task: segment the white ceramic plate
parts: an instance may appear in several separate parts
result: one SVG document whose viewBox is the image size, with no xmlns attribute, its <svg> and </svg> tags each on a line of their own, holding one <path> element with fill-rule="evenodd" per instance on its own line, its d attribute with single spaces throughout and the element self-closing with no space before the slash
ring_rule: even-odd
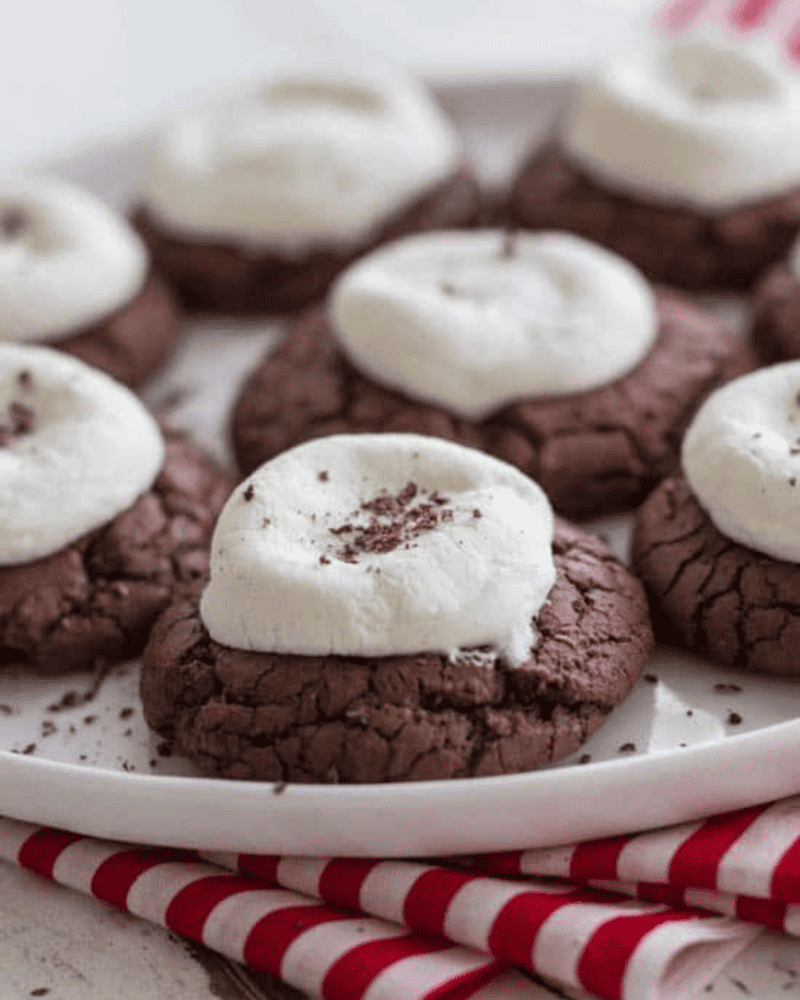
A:
<svg viewBox="0 0 800 1000">
<path fill-rule="evenodd" d="M 14 669 L 0 673 L 0 813 L 113 839 L 222 850 L 303 854 L 410 856 L 465 853 L 546 845 L 669 824 L 800 792 L 800 682 L 733 674 L 671 650 L 658 650 L 641 682 L 600 731 L 574 755 L 545 770 L 509 777 L 373 786 L 285 786 L 198 778 L 188 761 L 166 755 L 143 721 L 138 699 L 138 665 L 129 663 L 112 670 L 95 692 L 88 674 L 48 681 Z M 152 406 L 169 404 L 171 418 L 227 462 L 226 415 L 241 378 L 281 332 L 279 324 L 192 324 L 171 367 L 148 387 L 145 398 Z M 506 176 L 524 148 L 541 134 L 569 93 L 564 83 L 442 86 L 440 94 L 487 179 L 497 182 Z M 57 163 L 56 171 L 123 205 L 133 197 L 142 138 Z M 630 519 L 616 518 L 590 525 L 624 556 Z M 225 350 L 225 384 L 220 383 L 218 357 Z"/>
</svg>

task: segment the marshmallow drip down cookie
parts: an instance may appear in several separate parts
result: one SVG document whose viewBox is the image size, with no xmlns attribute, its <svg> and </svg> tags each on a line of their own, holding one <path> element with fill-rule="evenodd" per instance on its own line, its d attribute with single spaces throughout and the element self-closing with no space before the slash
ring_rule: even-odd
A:
<svg viewBox="0 0 800 1000">
<path fill-rule="evenodd" d="M 144 202 L 134 215 L 135 224 L 187 307 L 222 311 L 277 312 L 295 309 L 322 297 L 336 274 L 369 248 L 409 232 L 472 224 L 478 217 L 478 190 L 472 171 L 464 165 L 454 130 L 420 87 L 410 80 L 378 73 L 315 72 L 278 75 L 238 89 L 176 119 L 161 136 L 144 172 Z"/>
<path fill-rule="evenodd" d="M 776 47 L 774 51 L 762 41 L 722 43 L 716 39 L 645 39 L 613 57 L 587 79 L 557 141 L 532 154 L 518 174 L 510 199 L 510 217 L 530 229 L 557 227 L 586 236 L 632 260 L 650 279 L 696 290 L 747 289 L 767 266 L 785 256 L 800 226 L 800 78 Z"/>
<path fill-rule="evenodd" d="M 131 386 L 137 386 L 164 361 L 179 335 L 175 303 L 165 284 L 151 271 L 147 251 L 139 237 L 101 201 L 73 185 L 40 177 L 0 181 L 0 342 L 48 343 L 78 357 Z"/>
<path fill-rule="evenodd" d="M 636 504 L 677 463 L 679 439 L 698 404 L 717 385 L 754 367 L 753 355 L 716 318 L 674 294 L 652 291 L 627 261 L 569 234 L 484 232 L 417 235 L 377 250 L 344 273 L 333 290 L 329 309 L 306 313 L 276 352 L 266 359 L 245 384 L 232 417 L 233 440 L 239 464 L 246 473 L 288 447 L 314 437 L 340 432 L 409 431 L 438 436 L 482 449 L 513 464 L 541 483 L 558 512 L 579 518 Z"/>
<path fill-rule="evenodd" d="M 134 395 L 110 377 L 61 352 L 40 346 L 0 344 L 0 657 L 0 664 L 24 663 L 43 673 L 57 673 L 123 659 L 141 650 L 151 623 L 180 588 L 196 586 L 207 570 L 208 540 L 217 514 L 230 490 L 230 482 L 200 451 L 175 432 L 162 432 Z"/>
<path fill-rule="evenodd" d="M 649 592 L 657 635 L 724 664 L 764 673 L 799 674 L 800 600 L 800 521 L 797 516 L 800 475 L 800 362 L 787 362 L 756 371 L 721 388 L 706 401 L 686 435 L 683 450 L 683 474 L 664 481 L 639 510 L 632 543 L 632 564 Z"/>
<path fill-rule="evenodd" d="M 312 782 L 372 782 L 463 777 L 525 771 L 568 754 L 595 731 L 640 675 L 653 641 L 641 586 L 601 543 L 562 523 L 555 524 L 542 490 L 512 467 L 473 450 L 429 437 L 393 435 L 338 435 L 305 444 L 266 464 L 235 490 L 215 530 L 211 581 L 198 608 L 197 598 L 176 602 L 159 618 L 145 652 L 141 688 L 146 720 L 210 776 Z"/>
</svg>

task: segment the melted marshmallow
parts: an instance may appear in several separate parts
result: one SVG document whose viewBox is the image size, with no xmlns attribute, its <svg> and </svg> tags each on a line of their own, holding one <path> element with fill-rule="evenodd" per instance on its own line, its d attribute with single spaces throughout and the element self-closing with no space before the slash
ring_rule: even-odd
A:
<svg viewBox="0 0 800 1000">
<path fill-rule="evenodd" d="M 58 341 L 110 315 L 133 298 L 143 285 L 149 263 L 144 245 L 130 227 L 101 201 L 78 187 L 59 181 L 31 178 L 0 181 L 0 341 Z"/>
<path fill-rule="evenodd" d="M 768 367 L 742 377 L 717 390 L 704 403 L 686 434 L 682 450 L 683 468 L 694 494 L 717 528 L 733 540 L 779 559 L 800 562 L 800 360 Z"/>
<path fill-rule="evenodd" d="M 556 579 L 551 547 L 554 520 L 546 496 L 534 482 L 510 466 L 477 451 L 434 438 L 408 434 L 362 435 L 325 437 L 294 448 L 263 465 L 230 498 L 219 519 L 212 542 L 211 581 L 201 600 L 201 616 L 212 637 L 223 644 L 241 649 L 315 655 L 383 656 L 431 651 L 452 653 L 460 647 L 488 644 L 498 647 L 511 664 L 527 661 L 535 639 L 531 625 Z M 361 507 L 386 492 L 396 498 L 412 482 L 418 491 L 401 506 L 407 521 L 395 548 L 390 540 L 392 518 Z M 435 524 L 417 532 L 412 527 L 434 511 Z"/>
<path fill-rule="evenodd" d="M 195 237 L 216 237 L 298 251 L 309 245 L 346 243 L 365 238 L 387 217 L 451 174 L 458 166 L 459 146 L 453 129 L 423 91 L 407 80 L 374 75 L 327 75 L 310 73 L 269 79 L 225 95 L 210 104 L 177 118 L 161 137 L 146 169 L 144 188 L 149 207 L 165 226 Z"/>
<path fill-rule="evenodd" d="M 563 233 L 518 233 L 510 238 L 494 230 L 475 232 L 443 232 L 413 236 L 380 249 L 356 262 L 338 280 L 331 299 L 332 324 L 340 344 L 356 366 L 379 382 L 472 419 L 481 419 L 511 400 L 524 397 L 582 392 L 612 381 L 630 371 L 648 353 L 658 333 L 653 296 L 644 278 L 627 261 L 581 238 Z"/>
<path fill-rule="evenodd" d="M 114 519 L 151 486 L 163 463 L 164 445 L 157 424 L 132 393 L 105 374 L 64 353 L 44 347 L 0 343 L 0 566 L 28 562 L 59 551 L 86 533 Z M 13 434 L 16 423 L 24 426 Z"/>
<path fill-rule="evenodd" d="M 590 171 L 611 185 L 658 200 L 686 203 L 702 209 L 717 210 L 768 197 L 800 184 L 800 75 L 779 53 L 758 39 L 749 44 L 697 39 L 689 40 L 644 39 L 615 56 L 585 82 L 577 108 L 568 122 L 564 138 L 568 151 Z"/>
</svg>

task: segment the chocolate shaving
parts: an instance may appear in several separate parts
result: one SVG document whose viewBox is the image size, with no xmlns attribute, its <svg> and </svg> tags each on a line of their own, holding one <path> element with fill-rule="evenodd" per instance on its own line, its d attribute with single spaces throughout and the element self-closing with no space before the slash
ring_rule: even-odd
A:
<svg viewBox="0 0 800 1000">
<path fill-rule="evenodd" d="M 5 447 L 11 444 L 14 438 L 34 431 L 37 423 L 36 412 L 32 407 L 18 401 L 12 401 L 7 408 L 7 420 L 0 424 L 0 447 Z"/>
<path fill-rule="evenodd" d="M 435 493 L 430 496 L 432 503 L 420 503 L 415 506 L 409 506 L 419 493 L 417 485 L 410 481 L 396 496 L 392 496 L 385 488 L 373 499 L 361 504 L 361 510 L 373 514 L 366 526 L 359 526 L 349 522 L 328 530 L 337 536 L 347 533 L 353 535 L 344 546 L 334 552 L 335 557 L 347 563 L 357 563 L 361 553 L 384 553 L 392 551 L 402 545 L 406 548 L 411 548 L 411 540 L 423 532 L 431 530 L 439 523 L 453 520 L 453 511 L 449 509 L 436 509 L 435 504 L 441 507 L 448 499 Z"/>
<path fill-rule="evenodd" d="M 252 483 L 245 489 L 242 495 L 244 500 L 248 502 L 252 501 L 254 497 L 255 493 Z"/>
<path fill-rule="evenodd" d="M 329 475 L 328 471 L 324 470 L 319 472 L 317 477 L 319 481 L 323 482 L 327 482 L 329 479 Z"/>
<path fill-rule="evenodd" d="M 9 240 L 16 238 L 29 224 L 29 218 L 26 212 L 20 208 L 16 207 L 10 207 L 0 211 L 0 239 Z"/>
</svg>

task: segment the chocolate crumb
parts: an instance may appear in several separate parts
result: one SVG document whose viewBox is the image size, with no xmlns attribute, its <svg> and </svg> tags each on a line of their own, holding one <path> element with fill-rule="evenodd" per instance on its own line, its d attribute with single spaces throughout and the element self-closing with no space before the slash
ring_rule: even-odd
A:
<svg viewBox="0 0 800 1000">
<path fill-rule="evenodd" d="M 278 795 L 282 794 L 285 790 L 288 783 L 284 780 L 274 782 L 272 788 L 273 794 Z"/>
<path fill-rule="evenodd" d="M 271 522 L 270 518 L 264 517 L 261 522 L 261 527 L 264 528 L 268 526 Z"/>
<path fill-rule="evenodd" d="M 434 490 L 430 495 L 430 500 L 434 503 L 438 505 L 443 505 L 449 502 L 450 497 L 443 496 L 439 494 L 438 490 Z"/>
<path fill-rule="evenodd" d="M 97 719 L 97 715 L 92 714 L 84 717 L 83 722 L 84 724 L 89 725 L 93 724 Z"/>
<path fill-rule="evenodd" d="M 799 454 L 800 454 L 800 447 L 793 447 L 791 448 L 790 449 L 790 455 L 795 456 Z"/>
<path fill-rule="evenodd" d="M 751 991 L 749 989 L 744 982 L 740 980 L 735 978 L 730 977 L 730 982 L 734 985 L 742 992 L 749 995 Z"/>
<path fill-rule="evenodd" d="M 250 502 L 254 498 L 255 492 L 252 484 L 245 489 L 242 495 L 244 500 Z"/>
<path fill-rule="evenodd" d="M 133 731 L 130 727 L 124 731 L 122 735 L 125 737 L 129 737 L 132 736 Z"/>
<path fill-rule="evenodd" d="M 329 474 L 327 470 L 324 470 L 319 472 L 317 477 L 319 481 L 324 482 L 329 482 Z"/>
<path fill-rule="evenodd" d="M 743 690 L 739 685 L 731 683 L 718 683 L 713 686 L 714 693 L 739 693 Z"/>
<path fill-rule="evenodd" d="M 36 997 L 44 996 L 50 992 L 48 987 L 39 987 L 31 990 L 29 995 Z"/>
<path fill-rule="evenodd" d="M 477 508 L 475 508 L 472 512 L 472 517 L 476 519 L 480 519 L 483 515 L 481 510 Z"/>
<path fill-rule="evenodd" d="M 333 528 L 329 529 L 331 534 L 336 535 L 340 535 L 355 530 L 352 524 L 347 523 L 337 528 Z"/>
<path fill-rule="evenodd" d="M 509 226 L 503 231 L 502 242 L 499 254 L 500 259 L 510 259 L 514 257 L 516 253 L 516 248 L 518 233 L 517 228 Z"/>
<path fill-rule="evenodd" d="M 686 711 L 686 715 L 689 717 L 693 716 L 693 710 L 690 709 Z"/>
<path fill-rule="evenodd" d="M 21 208 L 12 206 L 0 211 L 0 239 L 9 240 L 13 239 L 26 229 L 29 224 L 29 217 L 25 211 Z"/>
<path fill-rule="evenodd" d="M 643 675 L 645 681 L 650 684 L 657 684 L 658 680 L 657 675 L 651 673 L 647 673 Z"/>
<path fill-rule="evenodd" d="M 761 432 L 757 432 L 752 435 L 753 440 L 759 439 L 763 436 Z"/>
<path fill-rule="evenodd" d="M 33 379 L 29 370 L 23 370 L 18 373 L 17 380 L 19 386 L 25 393 L 32 391 L 33 387 Z"/>
<path fill-rule="evenodd" d="M 49 736 L 57 732 L 57 728 L 52 720 L 48 719 L 43 719 L 41 726 L 41 736 L 44 738 Z"/>
<path fill-rule="evenodd" d="M 737 725 L 742 723 L 743 719 L 738 713 L 734 712 L 730 712 L 727 719 L 727 723 L 730 725 Z"/>
<path fill-rule="evenodd" d="M 13 714 L 13 710 L 12 706 L 6 703 L 0 703 L 0 714 L 5 715 L 9 715 Z"/>
<path fill-rule="evenodd" d="M 585 752 L 579 759 L 579 764 L 585 764 L 591 761 L 591 755 Z"/>
<path fill-rule="evenodd" d="M 789 485 L 793 487 L 796 486 L 797 481 L 795 477 L 791 477 L 789 480 Z"/>
<path fill-rule="evenodd" d="M 35 752 L 37 748 L 37 743 L 30 743 L 20 752 L 24 755 L 29 755 Z"/>
<path fill-rule="evenodd" d="M 319 557 L 319 560 L 320 564 L 327 565 L 331 562 L 329 558 L 327 558 L 324 554 Z"/>
<path fill-rule="evenodd" d="M 130 706 L 126 706 L 121 709 L 119 713 L 119 719 L 125 719 L 130 718 L 134 713 L 135 709 Z"/>
<path fill-rule="evenodd" d="M 632 742 L 627 742 L 619 747 L 619 752 L 632 752 L 636 750 L 636 745 Z"/>
<path fill-rule="evenodd" d="M 83 761 L 87 760 L 87 755 L 85 754 L 80 754 L 79 756 L 79 760 Z"/>
<path fill-rule="evenodd" d="M 687 743 L 683 742 L 678 744 L 679 748 L 685 748 L 687 747 Z"/>
<path fill-rule="evenodd" d="M 29 433 L 35 429 L 36 423 L 36 415 L 34 409 L 18 401 L 13 401 L 9 406 L 9 411 L 12 421 L 12 432 L 17 435 Z"/>
</svg>

